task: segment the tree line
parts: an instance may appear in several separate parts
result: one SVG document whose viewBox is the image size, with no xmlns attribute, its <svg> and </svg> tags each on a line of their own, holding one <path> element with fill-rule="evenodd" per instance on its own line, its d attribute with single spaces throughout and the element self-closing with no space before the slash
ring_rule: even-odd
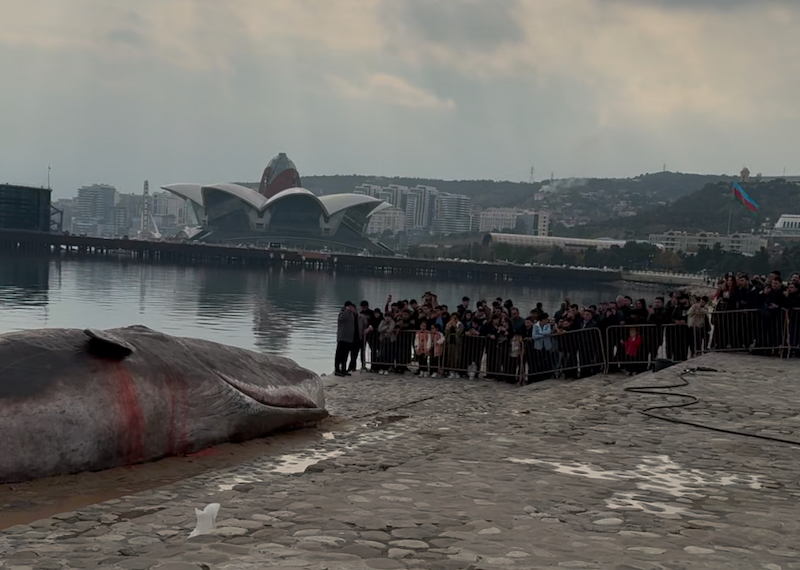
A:
<svg viewBox="0 0 800 570">
<path fill-rule="evenodd" d="M 583 251 L 570 251 L 557 247 L 539 248 L 497 244 L 491 247 L 476 243 L 435 248 L 413 246 L 408 250 L 411 257 L 431 258 L 468 259 L 480 261 L 541 264 L 595 267 L 622 268 L 633 270 L 645 270 L 700 273 L 704 271 L 711 275 L 722 275 L 728 272 L 745 271 L 751 274 L 766 274 L 776 269 L 787 275 L 800 269 L 800 245 L 788 246 L 772 254 L 764 248 L 752 256 L 723 251 L 719 243 L 710 248 L 702 248 L 695 254 L 667 251 L 647 243 L 628 241 L 622 247 L 615 245 L 607 249 L 590 248 Z"/>
</svg>

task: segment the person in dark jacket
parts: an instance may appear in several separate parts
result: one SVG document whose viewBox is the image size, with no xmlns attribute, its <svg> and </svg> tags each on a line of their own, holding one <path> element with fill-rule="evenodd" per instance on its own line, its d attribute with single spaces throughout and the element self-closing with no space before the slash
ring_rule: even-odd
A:
<svg viewBox="0 0 800 570">
<path fill-rule="evenodd" d="M 647 304 L 645 299 L 638 299 L 630 313 L 629 323 L 632 324 L 642 325 L 647 323 L 649 315 Z"/>
<path fill-rule="evenodd" d="M 500 320 L 499 315 L 493 315 L 491 319 L 481 329 L 481 336 L 485 337 L 484 343 L 485 343 L 487 359 L 486 360 L 486 378 L 491 379 L 497 379 L 497 373 L 500 372 L 499 351 L 500 338 L 504 335 L 501 331 Z"/>
<path fill-rule="evenodd" d="M 655 298 L 653 306 L 649 310 L 648 324 L 656 327 L 648 327 L 643 336 L 646 349 L 650 362 L 654 362 L 658 357 L 659 350 L 664 342 L 665 330 L 665 325 L 669 325 L 672 322 L 670 314 L 666 309 L 664 305 L 664 297 L 659 296 Z"/>
<path fill-rule="evenodd" d="M 759 294 L 758 309 L 760 330 L 757 330 L 755 348 L 754 353 L 767 355 L 777 353 L 775 347 L 781 346 L 785 323 L 782 311 L 786 304 L 785 288 L 779 275 L 773 272 Z"/>
<path fill-rule="evenodd" d="M 688 312 L 690 308 L 690 300 L 688 294 L 679 294 L 674 299 L 673 307 L 668 311 L 672 325 L 666 329 L 666 354 L 668 359 L 678 362 L 687 361 L 690 345 L 688 323 Z"/>
<path fill-rule="evenodd" d="M 337 376 L 351 376 L 347 369 L 347 360 L 358 333 L 357 326 L 356 306 L 352 302 L 348 301 L 344 305 L 343 310 L 339 313 L 337 321 L 337 344 L 335 356 L 335 370 L 334 374 Z"/>
<path fill-rule="evenodd" d="M 582 318 L 578 321 L 576 330 L 583 331 L 574 334 L 575 338 L 569 343 L 564 342 L 565 346 L 572 346 L 572 354 L 576 353 L 580 363 L 580 378 L 586 378 L 592 376 L 601 372 L 603 357 L 602 342 L 597 323 L 593 312 L 585 307 L 582 313 Z M 574 375 L 578 370 L 570 372 L 570 375 Z"/>
<path fill-rule="evenodd" d="M 788 327 L 789 335 L 788 339 L 790 348 L 790 355 L 796 355 L 800 346 L 800 285 L 800 281 L 790 281 L 786 288 L 785 295 L 786 297 L 783 306 L 788 310 Z"/>
<path fill-rule="evenodd" d="M 361 311 L 356 313 L 357 328 L 356 329 L 356 337 L 352 346 L 351 345 L 350 361 L 347 372 L 354 372 L 357 368 L 357 360 L 360 353 L 361 361 L 361 371 L 366 372 L 366 351 L 367 337 L 370 330 L 370 323 L 372 316 L 372 312 L 367 301 L 361 301 Z"/>
<path fill-rule="evenodd" d="M 741 272 L 736 275 L 736 288 L 731 297 L 732 310 L 737 311 L 732 313 L 729 320 L 731 345 L 735 349 L 749 348 L 755 339 L 755 331 L 758 325 L 758 310 L 761 306 L 760 290 L 750 279 L 746 273 Z"/>
</svg>

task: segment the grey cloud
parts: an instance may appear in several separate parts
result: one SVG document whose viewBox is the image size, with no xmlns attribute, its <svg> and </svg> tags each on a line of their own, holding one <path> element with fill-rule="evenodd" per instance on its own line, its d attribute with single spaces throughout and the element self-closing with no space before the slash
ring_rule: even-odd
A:
<svg viewBox="0 0 800 570">
<path fill-rule="evenodd" d="M 147 20 L 140 14 L 132 10 L 131 10 L 126 13 L 125 19 L 129 24 L 139 26 L 147 24 Z"/>
<path fill-rule="evenodd" d="M 410 37 L 429 42 L 444 44 L 454 47 L 482 50 L 493 50 L 505 44 L 521 42 L 525 39 L 525 31 L 518 21 L 517 16 L 520 0 L 496 0 L 489 2 L 481 0 L 392 0 L 385 4 L 381 15 L 388 28 L 396 28 Z"/>
<path fill-rule="evenodd" d="M 189 55 L 222 59 L 225 66 L 176 65 L 176 58 L 163 57 L 150 20 L 133 14 L 115 19 L 102 29 L 118 41 L 137 42 L 137 33 L 146 40 L 142 58 L 79 48 L 44 50 L 36 44 L 0 53 L 0 76 L 16 88 L 0 91 L 0 107 L 12 111 L 0 114 L 0 180 L 45 184 L 50 163 L 58 196 L 72 195 L 80 184 L 109 181 L 125 192 L 140 192 L 142 180 L 149 179 L 151 188 L 178 181 L 257 180 L 267 160 L 281 150 L 289 153 L 304 174 L 362 173 L 451 178 L 527 179 L 531 164 L 541 176 L 624 176 L 668 168 L 711 173 L 739 169 L 744 159 L 753 171 L 779 173 L 785 163 L 791 169 L 800 122 L 794 99 L 793 52 L 789 50 L 771 66 L 778 71 L 748 83 L 743 96 L 762 97 L 756 115 L 733 122 L 688 111 L 655 126 L 633 114 L 605 116 L 604 107 L 620 82 L 616 76 L 587 78 L 581 58 L 545 78 L 525 72 L 481 81 L 450 65 L 425 64 L 430 45 L 445 45 L 451 53 L 495 49 L 526 38 L 518 23 L 518 2 L 502 0 L 390 0 L 381 17 L 395 45 L 424 43 L 418 66 L 382 53 L 319 53 L 317 42 L 292 42 L 287 56 L 274 57 L 243 29 L 245 14 L 232 12 L 226 3 L 203 0 L 190 26 L 180 28 Z M 330 73 L 361 86 L 374 73 L 394 74 L 441 96 L 457 98 L 458 104 L 450 113 L 432 113 L 398 105 L 390 110 L 378 101 L 334 97 L 321 79 Z M 711 0 L 591 0 L 622 7 L 645 3 L 685 10 L 686 20 L 696 17 L 691 6 L 719 6 Z M 763 41 L 747 47 L 765 58 L 774 56 Z M 716 42 L 712 37 L 696 44 L 699 51 Z M 727 0 L 724 5 L 745 7 L 743 0 Z M 722 11 L 698 15 L 711 21 Z M 138 0 L 137 5 L 158 3 L 164 0 Z M 743 130 L 765 136 L 741 137 Z M 56 81 L 58 92 L 46 88 Z"/>
<path fill-rule="evenodd" d="M 132 10 L 130 10 L 120 18 L 118 24 L 106 33 L 106 38 L 109 42 L 114 43 L 126 44 L 139 47 L 147 43 L 144 32 L 148 26 L 148 20 L 140 14 Z"/>
<path fill-rule="evenodd" d="M 144 38 L 140 32 L 129 28 L 118 28 L 109 31 L 106 36 L 108 40 L 114 43 L 119 43 L 128 44 L 136 46 L 142 46 L 145 42 Z"/>
<path fill-rule="evenodd" d="M 603 2 L 621 4 L 619 3 L 632 4 L 648 4 L 671 9 L 713 9 L 723 11 L 728 11 L 740 8 L 762 7 L 779 4 L 794 7 L 798 6 L 797 0 L 600 0 Z"/>
</svg>

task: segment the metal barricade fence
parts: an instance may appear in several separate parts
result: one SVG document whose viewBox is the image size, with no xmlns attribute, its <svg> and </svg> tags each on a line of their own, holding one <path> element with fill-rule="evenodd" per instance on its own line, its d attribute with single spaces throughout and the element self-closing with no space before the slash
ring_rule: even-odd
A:
<svg viewBox="0 0 800 570">
<path fill-rule="evenodd" d="M 787 358 L 800 356 L 800 308 L 793 308 L 791 309 L 784 309 L 786 326 L 785 343 L 786 350 L 785 354 Z"/>
<path fill-rule="evenodd" d="M 494 338 L 461 333 L 437 333 L 406 330 L 383 335 L 374 330 L 367 334 L 364 343 L 366 359 L 373 371 L 405 372 L 410 370 L 440 376 L 473 374 L 486 378 L 527 383 L 574 372 L 575 376 L 585 377 L 601 372 L 614 372 L 620 369 L 637 373 L 652 367 L 656 360 L 680 362 L 707 352 L 744 351 L 767 355 L 800 356 L 800 308 L 791 309 L 716 311 L 710 312 L 710 326 L 692 327 L 685 324 L 653 324 L 613 325 L 606 328 L 604 335 L 599 328 L 581 329 L 556 333 L 550 336 L 550 343 L 520 336 Z M 637 336 L 641 341 L 633 340 L 631 332 L 635 327 Z"/>
<path fill-rule="evenodd" d="M 366 355 L 373 371 L 405 372 L 409 371 L 425 373 L 432 376 L 467 375 L 472 371 L 477 375 L 489 378 L 516 381 L 520 378 L 523 360 L 521 339 L 504 337 L 495 338 L 459 333 L 442 334 L 429 331 L 400 331 L 392 334 L 368 334 L 366 341 L 367 346 Z"/>
<path fill-rule="evenodd" d="M 472 373 L 486 378 L 514 382 L 518 381 L 522 372 L 523 357 L 522 352 L 522 340 L 518 335 L 512 338 L 500 335 L 487 337 L 461 333 L 450 333 L 445 335 L 444 350 L 444 355 L 440 371 L 444 376 L 453 374 L 461 376 Z"/>
<path fill-rule="evenodd" d="M 602 341 L 598 329 L 552 334 L 552 351 L 545 357 L 536 350 L 532 339 L 524 339 L 518 335 L 512 337 L 504 336 L 495 338 L 461 333 L 435 335 L 427 330 L 423 336 L 417 331 L 400 331 L 394 334 L 380 335 L 371 333 L 367 335 L 365 355 L 373 371 L 405 372 L 410 370 L 440 376 L 458 375 L 467 376 L 471 374 L 485 378 L 515 382 L 526 382 L 542 376 L 549 377 L 556 373 L 574 369 L 582 365 L 582 375 L 602 370 Z"/>
<path fill-rule="evenodd" d="M 612 325 L 606 328 L 605 359 L 605 373 L 614 372 L 620 369 L 633 372 L 640 372 L 646 370 L 658 359 L 668 359 L 667 339 L 670 339 L 669 347 L 673 344 L 674 333 L 666 331 L 674 325 L 666 324 L 634 324 L 630 325 Z M 635 337 L 631 334 L 633 330 L 637 331 Z"/>
<path fill-rule="evenodd" d="M 367 360 L 371 365 L 371 371 L 400 371 L 408 368 L 413 359 L 413 349 L 417 331 L 406 330 L 384 334 L 374 331 L 367 334 L 365 339 Z"/>
<path fill-rule="evenodd" d="M 771 354 L 779 355 L 787 343 L 786 336 L 788 332 L 786 324 L 787 318 L 785 310 L 764 308 L 726 311 L 714 311 L 710 314 L 711 320 L 711 332 L 709 340 L 709 350 L 717 352 L 726 351 L 747 351 L 767 355 Z"/>
<path fill-rule="evenodd" d="M 523 344 L 524 376 L 521 376 L 521 384 L 527 384 L 555 377 L 570 376 L 585 378 L 603 371 L 605 366 L 604 349 L 601 332 L 597 327 L 569 331 L 557 332 L 549 336 L 549 342 L 545 339 L 525 338 Z"/>
<path fill-rule="evenodd" d="M 683 362 L 698 355 L 702 349 L 702 340 L 695 341 L 696 334 L 702 334 L 700 330 L 695 331 L 694 328 L 686 324 L 669 323 L 661 326 L 664 330 L 664 352 L 663 357 L 658 357 L 671 362 Z M 694 350 L 696 341 L 700 344 L 701 349 Z"/>
</svg>

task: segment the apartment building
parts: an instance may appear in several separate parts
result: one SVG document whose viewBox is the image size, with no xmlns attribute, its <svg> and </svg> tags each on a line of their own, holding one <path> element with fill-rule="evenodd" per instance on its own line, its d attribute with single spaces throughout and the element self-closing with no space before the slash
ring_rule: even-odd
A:
<svg viewBox="0 0 800 570">
<path fill-rule="evenodd" d="M 502 232 L 502 230 L 511 230 L 528 235 L 540 235 L 544 236 L 549 234 L 549 227 L 550 217 L 548 212 L 528 210 L 522 210 L 514 208 L 487 208 L 479 213 L 479 232 Z"/>
<path fill-rule="evenodd" d="M 381 199 L 392 205 L 394 209 L 402 213 L 404 217 L 402 224 L 397 219 L 400 214 L 389 210 L 377 213 L 372 217 L 378 217 L 368 228 L 368 233 L 376 233 L 377 228 L 400 228 L 401 224 L 403 229 L 392 229 L 392 231 L 418 231 L 430 233 L 459 233 L 471 231 L 471 199 L 463 195 L 441 192 L 435 187 L 420 185 L 410 187 L 398 185 L 381 186 L 366 184 L 355 187 L 354 193 L 366 195 Z"/>
<path fill-rule="evenodd" d="M 675 252 L 696 253 L 703 247 L 711 249 L 718 243 L 723 251 L 752 255 L 767 247 L 768 243 L 767 239 L 761 236 L 748 234 L 721 235 L 717 233 L 707 232 L 694 233 L 674 231 L 669 231 L 662 234 L 651 234 L 648 241 L 654 245 L 663 245 L 666 250 Z"/>
</svg>

